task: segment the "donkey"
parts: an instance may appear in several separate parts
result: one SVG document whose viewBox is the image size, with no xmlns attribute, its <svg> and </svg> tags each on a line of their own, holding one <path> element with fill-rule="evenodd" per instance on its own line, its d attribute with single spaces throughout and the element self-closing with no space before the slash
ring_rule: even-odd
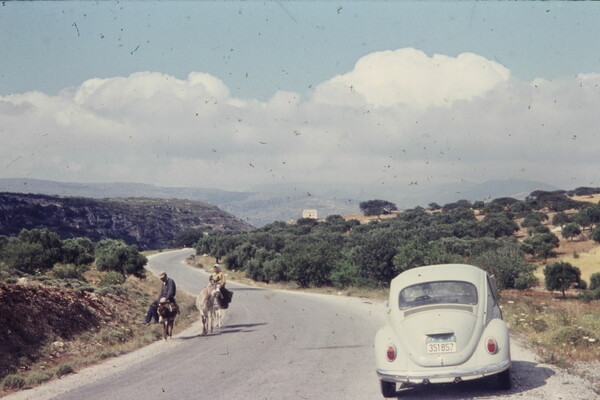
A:
<svg viewBox="0 0 600 400">
<path fill-rule="evenodd" d="M 168 301 L 163 298 L 159 303 L 158 310 L 157 310 L 159 317 L 160 322 L 163 324 L 163 339 L 166 341 L 168 337 L 172 337 L 173 326 L 176 315 L 179 314 L 179 308 L 177 304 L 173 302 Z"/>
<path fill-rule="evenodd" d="M 215 328 L 221 328 L 221 323 L 223 315 L 222 306 L 223 298 L 222 294 L 220 290 L 220 285 L 217 284 L 217 291 L 214 296 L 213 301 L 212 314 L 212 318 L 213 324 Z"/>
<path fill-rule="evenodd" d="M 214 314 L 215 300 L 219 292 L 218 284 L 214 282 L 209 282 L 207 286 L 200 292 L 196 299 L 196 306 L 200 312 L 200 316 L 203 326 L 202 331 L 202 335 L 206 335 L 208 331 L 213 332 L 213 320 Z"/>
</svg>

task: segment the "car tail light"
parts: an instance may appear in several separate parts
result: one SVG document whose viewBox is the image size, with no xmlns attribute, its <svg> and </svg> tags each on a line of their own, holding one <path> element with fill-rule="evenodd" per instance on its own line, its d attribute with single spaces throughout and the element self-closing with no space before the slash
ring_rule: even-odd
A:
<svg viewBox="0 0 600 400">
<path fill-rule="evenodd" d="M 386 356 L 388 361 L 392 362 L 396 359 L 396 355 L 397 355 L 395 346 L 390 344 L 387 348 L 386 351 Z"/>
<path fill-rule="evenodd" d="M 486 342 L 486 349 L 488 353 L 492 354 L 496 354 L 498 350 L 498 346 L 496 341 L 492 338 L 488 338 Z"/>
</svg>

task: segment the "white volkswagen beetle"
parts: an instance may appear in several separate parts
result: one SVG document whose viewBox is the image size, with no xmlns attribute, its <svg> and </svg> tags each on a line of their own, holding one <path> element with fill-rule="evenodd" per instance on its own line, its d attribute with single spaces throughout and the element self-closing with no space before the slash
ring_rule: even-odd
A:
<svg viewBox="0 0 600 400">
<path fill-rule="evenodd" d="M 402 273 L 392 280 L 387 307 L 387 324 L 377 332 L 375 339 L 376 371 L 381 383 L 383 397 L 395 397 L 401 395 L 395 390 L 398 382 L 401 387 L 407 384 L 454 382 L 475 379 L 496 374 L 499 388 L 508 390 L 511 386 L 510 369 L 511 365 L 509 331 L 502 317 L 494 281 L 485 271 L 474 266 L 459 264 L 448 264 L 413 268 Z"/>
</svg>

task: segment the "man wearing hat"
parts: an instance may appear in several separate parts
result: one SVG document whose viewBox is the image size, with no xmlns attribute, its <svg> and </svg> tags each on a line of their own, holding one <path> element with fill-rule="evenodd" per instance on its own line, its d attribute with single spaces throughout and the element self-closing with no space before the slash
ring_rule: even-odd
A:
<svg viewBox="0 0 600 400">
<path fill-rule="evenodd" d="M 162 283 L 160 290 L 157 297 L 151 304 L 148 310 L 145 320 L 145 324 L 148 325 L 153 321 L 158 323 L 158 307 L 159 303 L 167 302 L 168 301 L 176 304 L 175 298 L 176 292 L 176 285 L 173 279 L 169 278 L 165 272 L 160 272 L 159 277 Z"/>
</svg>

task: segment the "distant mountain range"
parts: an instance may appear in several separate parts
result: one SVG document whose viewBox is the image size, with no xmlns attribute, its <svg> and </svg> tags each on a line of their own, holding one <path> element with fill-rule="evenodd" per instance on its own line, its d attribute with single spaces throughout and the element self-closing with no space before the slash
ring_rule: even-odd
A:
<svg viewBox="0 0 600 400">
<path fill-rule="evenodd" d="M 260 227 L 274 221 L 289 221 L 301 218 L 303 209 L 316 209 L 320 219 L 335 214 L 343 215 L 359 212 L 359 203 L 366 200 L 379 199 L 394 202 L 400 210 L 418 206 L 426 207 L 433 202 L 442 205 L 464 199 L 471 201 L 482 200 L 487 201 L 501 197 L 512 197 L 521 200 L 535 190 L 554 191 L 556 187 L 544 183 L 515 179 L 499 180 L 480 183 L 461 182 L 452 184 L 399 186 L 393 187 L 373 184 L 363 185 L 319 185 L 281 184 L 257 187 L 251 192 L 238 192 L 207 188 L 167 187 L 135 183 L 71 183 L 32 179 L 0 179 L 0 192 L 25 193 L 102 199 L 107 198 L 130 198 L 134 197 L 168 199 L 184 199 L 200 201 L 216 206 L 256 227 Z"/>
</svg>

